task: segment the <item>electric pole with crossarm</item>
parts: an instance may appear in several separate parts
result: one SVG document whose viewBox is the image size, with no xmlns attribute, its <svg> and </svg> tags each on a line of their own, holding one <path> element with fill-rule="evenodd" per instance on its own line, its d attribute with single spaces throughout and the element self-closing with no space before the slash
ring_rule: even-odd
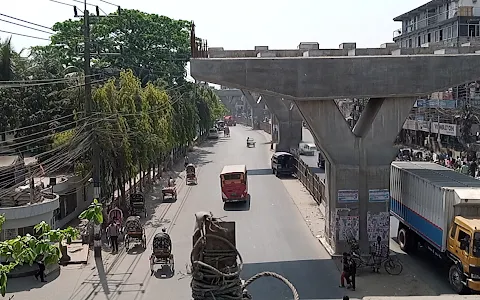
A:
<svg viewBox="0 0 480 300">
<path fill-rule="evenodd" d="M 92 18 L 95 21 L 101 18 L 108 17 L 118 17 L 114 15 L 109 16 L 105 16 L 100 15 L 100 8 L 96 5 L 96 15 L 90 15 L 90 14 L 87 8 L 89 4 L 84 0 L 84 7 L 83 16 L 78 15 L 77 8 L 75 5 L 74 10 L 75 17 L 83 17 L 84 49 L 83 48 L 84 64 L 85 96 L 85 112 L 87 117 L 93 116 L 93 107 L 91 73 L 91 68 L 92 44 L 90 32 L 90 23 Z M 94 189 L 93 194 L 93 199 L 97 199 L 100 200 L 102 195 L 101 192 L 101 167 L 96 133 L 94 131 L 92 136 L 94 140 L 92 144 L 92 173 Z M 100 226 L 95 226 L 94 231 L 94 257 L 101 257 L 101 248 L 102 244 L 101 239 L 101 233 Z M 102 55 L 106 54 L 111 55 L 121 55 L 121 51 L 118 53 L 102 53 L 100 48 L 97 47 L 96 55 Z M 93 131 L 93 127 L 90 125 L 88 129 L 89 131 Z M 118 14 L 119 16 L 122 8 L 118 7 Z"/>
</svg>

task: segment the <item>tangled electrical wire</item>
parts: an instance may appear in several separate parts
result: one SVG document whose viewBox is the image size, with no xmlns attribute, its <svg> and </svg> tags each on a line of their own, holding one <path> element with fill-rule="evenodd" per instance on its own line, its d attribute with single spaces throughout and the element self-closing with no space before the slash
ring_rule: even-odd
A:
<svg viewBox="0 0 480 300">
<path fill-rule="evenodd" d="M 191 252 L 192 278 L 191 282 L 192 296 L 194 300 L 245 300 L 252 299 L 246 288 L 256 280 L 262 277 L 270 277 L 277 278 L 288 286 L 292 292 L 294 300 L 300 299 L 297 291 L 293 284 L 284 277 L 274 272 L 262 272 L 255 275 L 246 281 L 241 281 L 240 274 L 243 268 L 243 258 L 236 248 L 230 241 L 223 237 L 213 234 L 207 234 L 204 228 L 205 224 L 209 222 L 209 228 L 211 232 L 226 231 L 211 214 L 202 213 L 202 215 L 196 214 L 197 222 L 197 227 L 196 231 L 201 233 L 200 237 L 195 243 Z M 230 249 L 226 250 L 212 249 L 206 249 L 207 239 L 215 239 L 222 242 L 227 245 Z M 221 265 L 226 265 L 232 261 L 236 262 L 232 265 L 221 267 Z"/>
</svg>

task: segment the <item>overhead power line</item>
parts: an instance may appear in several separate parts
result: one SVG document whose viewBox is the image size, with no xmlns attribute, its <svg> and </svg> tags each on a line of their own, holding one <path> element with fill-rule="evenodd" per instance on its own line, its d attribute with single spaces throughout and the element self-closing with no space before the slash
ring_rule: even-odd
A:
<svg viewBox="0 0 480 300">
<path fill-rule="evenodd" d="M 0 16 L 6 17 L 12 19 L 29 24 L 39 27 L 47 29 L 52 30 L 50 27 L 38 24 L 28 21 L 11 16 L 0 13 Z"/>
<path fill-rule="evenodd" d="M 12 24 L 18 26 L 26 28 L 37 31 L 49 34 L 53 34 L 53 32 L 48 32 L 44 30 L 40 29 L 39 29 L 25 25 L 17 23 L 12 21 L 1 19 L 0 20 L 2 22 L 4 22 Z"/>
<path fill-rule="evenodd" d="M 39 37 L 28 35 L 8 31 L 0 30 L 0 32 L 9 34 L 14 35 L 26 37 L 40 40 L 50 41 L 50 39 L 46 38 Z"/>
<path fill-rule="evenodd" d="M 118 7 L 119 5 L 113 3 L 103 0 L 98 0 L 101 2 L 114 6 Z"/>
<path fill-rule="evenodd" d="M 49 0 L 49 1 L 60 4 L 72 7 L 75 7 L 75 5 L 66 3 L 64 2 L 59 1 L 55 0 Z"/>
</svg>

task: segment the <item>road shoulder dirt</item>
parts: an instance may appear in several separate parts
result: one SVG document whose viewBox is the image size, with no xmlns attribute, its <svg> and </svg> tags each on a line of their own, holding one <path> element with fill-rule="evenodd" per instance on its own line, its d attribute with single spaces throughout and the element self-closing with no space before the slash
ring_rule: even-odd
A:
<svg viewBox="0 0 480 300">
<path fill-rule="evenodd" d="M 362 298 L 368 296 L 428 296 L 436 294 L 430 287 L 417 276 L 412 271 L 409 267 L 404 264 L 404 268 L 401 274 L 396 276 L 387 274 L 383 269 L 380 274 L 376 274 L 367 269 L 359 270 L 356 279 L 356 291 L 345 290 L 348 296 L 355 298 Z M 324 236 L 325 212 L 323 205 L 317 205 L 305 187 L 297 179 L 282 179 L 282 182 L 298 209 L 313 235 L 317 240 L 321 241 Z M 333 258 L 339 271 L 339 278 L 340 276 L 341 264 L 339 258 Z M 325 247 L 324 243 L 321 244 Z"/>
</svg>

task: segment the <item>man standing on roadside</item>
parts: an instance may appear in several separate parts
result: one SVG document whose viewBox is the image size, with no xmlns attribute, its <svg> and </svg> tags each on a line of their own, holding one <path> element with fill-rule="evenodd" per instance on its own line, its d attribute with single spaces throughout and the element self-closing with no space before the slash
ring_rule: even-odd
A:
<svg viewBox="0 0 480 300">
<path fill-rule="evenodd" d="M 39 269 L 35 275 L 35 277 L 38 281 L 39 276 L 41 281 L 42 282 L 46 282 L 45 277 L 45 269 L 46 269 L 45 265 L 43 261 L 43 258 L 42 258 L 37 261 L 37 262 Z"/>
<path fill-rule="evenodd" d="M 341 262 L 342 264 L 342 271 L 341 275 L 340 282 L 341 283 L 339 287 L 344 288 L 345 286 L 345 280 L 347 283 L 347 285 L 350 285 L 350 279 L 349 268 L 350 268 L 349 264 L 349 260 L 348 253 L 344 252 L 342 258 Z"/>
<path fill-rule="evenodd" d="M 107 235 L 109 236 L 112 249 L 112 254 L 117 253 L 118 253 L 118 236 L 120 232 L 119 233 L 120 230 L 118 224 L 115 222 L 113 220 L 107 228 Z"/>
<path fill-rule="evenodd" d="M 349 272 L 350 280 L 351 284 L 349 288 L 351 288 L 354 292 L 356 288 L 355 279 L 357 267 L 355 260 L 354 261 L 353 257 L 350 257 L 348 261 L 349 265 Z"/>
<path fill-rule="evenodd" d="M 377 240 L 373 245 L 372 250 L 373 250 L 371 254 L 374 262 L 373 271 L 374 272 L 376 273 L 380 273 L 380 269 L 383 257 L 385 257 L 385 254 L 386 246 L 381 242 L 382 240 L 380 236 L 377 236 Z"/>
</svg>

